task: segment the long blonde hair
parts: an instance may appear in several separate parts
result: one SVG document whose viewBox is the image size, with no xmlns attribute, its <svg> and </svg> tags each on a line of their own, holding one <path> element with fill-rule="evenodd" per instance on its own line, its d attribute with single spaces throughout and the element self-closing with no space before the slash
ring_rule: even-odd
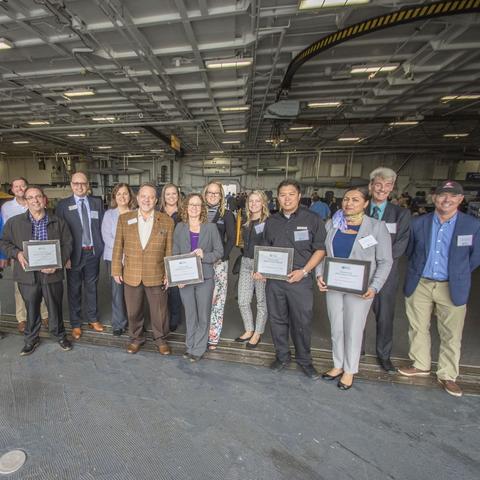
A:
<svg viewBox="0 0 480 480">
<path fill-rule="evenodd" d="M 204 188 L 202 193 L 204 201 L 208 204 L 206 197 L 206 193 L 209 186 L 212 185 L 216 185 L 219 187 L 220 193 L 220 197 L 218 209 L 221 217 L 225 216 L 226 206 L 224 191 L 223 186 L 220 182 L 214 181 L 210 181 Z"/>
<path fill-rule="evenodd" d="M 248 205 L 251 196 L 255 195 L 259 196 L 262 202 L 262 209 L 259 220 L 262 224 L 269 217 L 270 213 L 268 206 L 268 199 L 264 191 L 258 190 L 254 190 L 248 194 L 246 201 L 246 208 L 245 206 L 246 214 L 246 222 L 243 224 L 248 227 L 251 221 L 251 216 L 250 211 Z"/>
<path fill-rule="evenodd" d="M 177 192 L 177 209 L 179 208 L 181 203 L 181 199 L 180 190 L 178 186 L 172 183 L 168 183 L 163 186 L 161 194 L 160 203 L 160 211 L 164 212 L 165 211 L 166 203 L 165 198 L 166 190 L 169 188 L 175 188 Z"/>
</svg>

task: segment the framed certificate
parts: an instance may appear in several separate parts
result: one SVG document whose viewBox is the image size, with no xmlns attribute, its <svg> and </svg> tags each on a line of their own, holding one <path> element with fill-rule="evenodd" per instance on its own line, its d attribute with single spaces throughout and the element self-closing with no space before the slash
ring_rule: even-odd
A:
<svg viewBox="0 0 480 480">
<path fill-rule="evenodd" d="M 28 263 L 28 265 L 25 269 L 25 271 L 38 271 L 43 269 L 58 268 L 63 268 L 61 256 L 60 241 L 58 240 L 32 241 L 23 241 L 23 252 Z"/>
<path fill-rule="evenodd" d="M 271 247 L 261 246 L 255 246 L 254 251 L 254 272 L 261 273 L 265 278 L 280 280 L 288 280 L 288 274 L 292 272 L 294 249 L 292 248 Z"/>
<path fill-rule="evenodd" d="M 350 259 L 327 257 L 325 260 L 323 279 L 329 289 L 341 291 L 346 293 L 350 293 L 362 295 L 367 291 L 370 271 L 370 262 Z"/>
<path fill-rule="evenodd" d="M 202 265 L 200 257 L 192 253 L 170 256 L 164 258 L 166 272 L 169 286 L 176 286 L 180 284 L 188 285 L 200 283 L 204 282 Z"/>
</svg>

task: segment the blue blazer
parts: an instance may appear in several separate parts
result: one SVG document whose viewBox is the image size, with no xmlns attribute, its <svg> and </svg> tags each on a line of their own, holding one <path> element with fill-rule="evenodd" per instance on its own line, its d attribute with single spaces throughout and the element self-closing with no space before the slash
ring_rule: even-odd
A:
<svg viewBox="0 0 480 480">
<path fill-rule="evenodd" d="M 75 200 L 73 195 L 59 201 L 55 213 L 67 223 L 71 232 L 73 240 L 73 249 L 71 257 L 72 266 L 76 266 L 80 263 L 82 250 L 82 226 L 79 215 L 78 210 L 68 208 L 75 205 Z M 103 220 L 104 212 L 103 203 L 101 199 L 96 197 L 86 196 L 91 211 L 98 211 L 97 218 L 91 218 L 91 230 L 94 249 L 94 254 L 96 258 L 100 259 L 104 249 L 104 244 L 101 233 L 101 225 Z"/>
<path fill-rule="evenodd" d="M 455 306 L 459 306 L 467 303 L 471 286 L 471 272 L 480 265 L 480 220 L 459 211 L 449 251 L 448 266 L 450 297 Z M 409 297 L 415 290 L 421 278 L 429 254 L 433 213 L 429 213 L 412 219 L 410 238 L 406 254 L 409 259 L 404 289 L 405 296 Z M 462 235 L 472 235 L 472 246 L 458 246 L 458 237 Z"/>
</svg>

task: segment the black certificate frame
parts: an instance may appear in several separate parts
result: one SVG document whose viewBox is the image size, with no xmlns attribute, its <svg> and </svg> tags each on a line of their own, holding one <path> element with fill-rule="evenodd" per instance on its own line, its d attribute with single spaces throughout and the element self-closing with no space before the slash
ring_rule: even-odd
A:
<svg viewBox="0 0 480 480">
<path fill-rule="evenodd" d="M 55 245 L 56 258 L 57 262 L 53 264 L 48 264 L 36 266 L 31 266 L 28 264 L 25 268 L 25 272 L 30 272 L 39 271 L 43 269 L 62 269 L 63 267 L 62 263 L 60 242 L 59 238 L 54 240 L 37 240 L 23 241 L 22 243 L 23 253 L 28 263 L 29 261 L 28 248 L 31 247 L 43 245 Z"/>
<path fill-rule="evenodd" d="M 350 293 L 359 295 L 363 295 L 368 289 L 368 285 L 370 273 L 371 263 L 370 261 L 366 261 L 342 258 L 328 257 L 325 260 L 323 278 L 323 280 L 329 290 L 333 290 L 342 292 L 346 293 Z M 336 263 L 352 265 L 357 265 L 364 266 L 363 278 L 362 285 L 362 289 L 360 290 L 348 288 L 344 288 L 336 286 L 331 286 L 328 281 L 330 268 L 330 263 Z"/>
<path fill-rule="evenodd" d="M 293 267 L 293 263 L 294 249 L 290 247 L 283 247 L 261 246 L 254 246 L 254 271 L 262 274 L 266 279 L 281 280 L 285 281 L 288 280 L 288 274 L 292 273 Z M 259 272 L 258 269 L 259 257 L 263 252 L 275 252 L 284 253 L 288 255 L 287 266 L 287 275 L 279 275 L 268 273 Z"/>
<path fill-rule="evenodd" d="M 165 270 L 166 270 L 168 285 L 170 287 L 181 285 L 190 285 L 194 284 L 203 283 L 204 281 L 203 271 L 201 259 L 200 257 L 193 253 L 186 254 L 176 255 L 164 257 Z M 197 277 L 188 280 L 173 282 L 171 274 L 171 267 L 170 263 L 173 261 L 183 260 L 181 259 L 195 258 L 197 267 Z"/>
</svg>

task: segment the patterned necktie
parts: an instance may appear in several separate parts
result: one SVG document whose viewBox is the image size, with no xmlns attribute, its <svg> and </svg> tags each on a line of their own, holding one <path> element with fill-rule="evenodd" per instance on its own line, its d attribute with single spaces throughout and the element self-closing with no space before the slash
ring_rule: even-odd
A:
<svg viewBox="0 0 480 480">
<path fill-rule="evenodd" d="M 375 219 L 379 220 L 380 212 L 380 210 L 378 206 L 374 206 L 373 211 L 372 217 Z"/>
<path fill-rule="evenodd" d="M 82 228 L 82 245 L 87 246 L 91 246 L 92 243 L 91 238 L 89 224 L 89 219 L 87 209 L 85 204 L 84 199 L 80 199 L 81 205 Z"/>
</svg>

